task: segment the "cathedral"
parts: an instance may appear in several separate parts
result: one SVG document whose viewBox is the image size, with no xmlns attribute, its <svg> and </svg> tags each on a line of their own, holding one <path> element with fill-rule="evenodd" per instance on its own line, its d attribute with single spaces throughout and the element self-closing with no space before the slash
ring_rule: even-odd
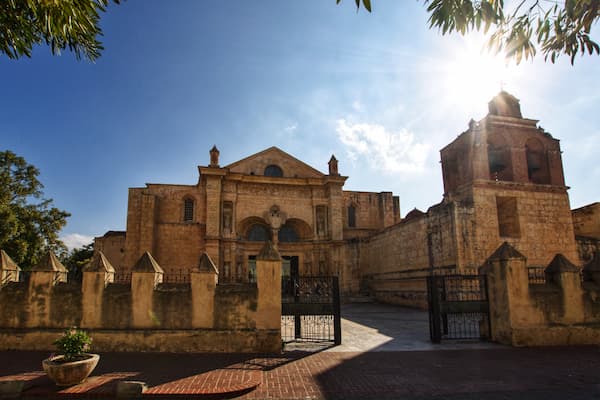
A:
<svg viewBox="0 0 600 400">
<path fill-rule="evenodd" d="M 530 266 L 544 266 L 559 252 L 577 265 L 582 265 L 600 246 L 600 205 L 595 203 L 572 212 L 564 179 L 559 141 L 538 126 L 538 121 L 522 117 L 518 98 L 502 91 L 489 102 L 489 114 L 480 121 L 470 121 L 467 130 L 440 151 L 444 192 L 442 200 L 425 211 L 415 210 L 400 218 L 399 197 L 389 192 L 361 192 L 344 190 L 345 177 L 338 172 L 338 161 L 332 155 L 326 174 L 274 146 L 225 166 L 220 166 L 218 147 L 211 148 L 208 166 L 198 166 L 198 183 L 189 185 L 155 184 L 129 189 L 126 232 L 110 231 L 95 240 L 95 249 L 104 253 L 118 272 L 128 272 L 144 252 L 149 251 L 168 275 L 178 272 L 185 274 L 197 265 L 203 252 L 207 253 L 218 268 L 220 283 L 251 282 L 255 279 L 255 258 L 265 241 L 274 242 L 283 258 L 282 277 L 337 275 L 343 294 L 366 292 L 383 300 L 394 301 L 394 294 L 405 289 L 406 277 L 422 277 L 437 270 L 458 272 L 475 271 L 505 241 L 526 255 Z"/>
<path fill-rule="evenodd" d="M 346 191 L 342 189 L 347 178 L 338 173 L 338 162 L 333 155 L 329 161 L 328 175 L 323 173 L 276 147 L 272 147 L 228 165 L 219 166 L 219 149 L 213 147 L 210 151 L 210 164 L 198 167 L 199 178 L 195 185 L 149 184 L 142 188 L 130 188 L 129 193 L 126 233 L 111 231 L 95 241 L 95 247 L 108 257 L 118 271 L 128 271 L 145 251 L 149 251 L 167 274 L 174 272 L 188 271 L 199 262 L 202 253 L 207 252 L 219 270 L 219 282 L 252 282 L 255 277 L 255 258 L 267 239 L 275 244 L 283 258 L 283 276 L 345 275 L 345 243 L 369 236 L 400 221 L 399 198 L 388 191 L 379 193 Z"/>
</svg>

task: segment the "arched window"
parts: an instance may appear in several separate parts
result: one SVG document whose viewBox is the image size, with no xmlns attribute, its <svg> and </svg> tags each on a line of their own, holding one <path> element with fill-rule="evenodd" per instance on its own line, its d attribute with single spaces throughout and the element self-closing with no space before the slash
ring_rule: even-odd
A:
<svg viewBox="0 0 600 400">
<path fill-rule="evenodd" d="M 278 234 L 278 238 L 279 242 L 296 242 L 299 240 L 297 232 L 290 226 L 288 225 L 283 225 L 280 229 Z"/>
<path fill-rule="evenodd" d="M 354 228 L 355 226 L 356 228 L 356 207 L 355 209 L 354 205 L 349 205 L 347 210 L 348 214 L 348 227 Z"/>
<path fill-rule="evenodd" d="M 548 171 L 548 166 L 547 159 L 543 144 L 538 140 L 534 138 L 530 138 L 526 143 L 526 156 L 528 172 L 528 177 L 530 182 L 540 184 L 550 184 L 550 177 Z"/>
<path fill-rule="evenodd" d="M 194 215 L 194 200 L 190 198 L 186 198 L 185 200 L 184 198 L 183 211 L 183 221 L 185 222 L 189 222 L 193 221 Z"/>
<path fill-rule="evenodd" d="M 270 234 L 269 230 L 266 226 L 258 224 L 254 224 L 249 228 L 247 236 L 247 240 L 252 241 L 266 241 L 270 240 Z"/>
<path fill-rule="evenodd" d="M 273 177 L 283 177 L 283 172 L 281 168 L 279 166 L 275 165 L 270 165 L 265 168 L 264 172 L 264 176 Z"/>
<path fill-rule="evenodd" d="M 506 143 L 502 136 L 498 135 L 488 136 L 488 161 L 490 176 L 490 180 L 503 181 L 513 181 L 511 156 L 510 152 L 510 148 Z"/>
</svg>

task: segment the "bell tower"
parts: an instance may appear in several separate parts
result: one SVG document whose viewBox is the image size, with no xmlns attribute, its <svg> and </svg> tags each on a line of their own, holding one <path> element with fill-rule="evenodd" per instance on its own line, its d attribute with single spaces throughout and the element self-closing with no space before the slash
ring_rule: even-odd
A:
<svg viewBox="0 0 600 400">
<path fill-rule="evenodd" d="M 482 259 L 484 253 L 491 254 L 503 241 L 507 241 L 527 257 L 530 265 L 547 265 L 555 254 L 562 253 L 574 263 L 579 263 L 574 236 L 568 193 L 565 185 L 559 140 L 554 138 L 537 125 L 539 121 L 522 117 L 519 99 L 502 90 L 488 104 L 489 114 L 478 122 L 471 120 L 469 128 L 451 143 L 441 150 L 441 158 L 445 201 L 472 208 L 465 216 L 473 228 L 469 231 L 470 239 L 464 236 L 463 240 L 476 242 L 474 249 L 483 255 L 475 255 L 475 260 Z"/>
</svg>

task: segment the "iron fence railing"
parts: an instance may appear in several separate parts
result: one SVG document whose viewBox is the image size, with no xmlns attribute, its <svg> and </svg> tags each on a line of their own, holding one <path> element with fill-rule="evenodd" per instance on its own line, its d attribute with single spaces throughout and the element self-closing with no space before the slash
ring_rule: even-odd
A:
<svg viewBox="0 0 600 400">
<path fill-rule="evenodd" d="M 187 269 L 178 269 L 176 270 L 171 270 L 163 275 L 163 283 L 190 283 L 190 271 Z"/>
<path fill-rule="evenodd" d="M 286 278 L 281 281 L 282 302 L 319 303 L 330 303 L 333 301 L 334 293 L 333 278 L 328 276 L 318 276 L 314 277 Z"/>
<path fill-rule="evenodd" d="M 533 266 L 527 268 L 528 276 L 528 281 L 530 285 L 543 284 L 547 283 L 546 282 L 546 278 L 545 274 L 544 269 L 543 267 L 537 267 Z"/>
<path fill-rule="evenodd" d="M 539 266 L 533 266 L 527 267 L 528 277 L 528 281 L 529 285 L 542 285 L 548 282 L 545 271 L 545 267 Z M 579 272 L 579 277 L 582 282 L 589 280 L 588 274 L 586 274 L 583 270 Z"/>
<path fill-rule="evenodd" d="M 130 284 L 131 282 L 131 272 L 115 272 L 114 277 L 114 282 L 112 283 L 119 284 Z"/>
</svg>

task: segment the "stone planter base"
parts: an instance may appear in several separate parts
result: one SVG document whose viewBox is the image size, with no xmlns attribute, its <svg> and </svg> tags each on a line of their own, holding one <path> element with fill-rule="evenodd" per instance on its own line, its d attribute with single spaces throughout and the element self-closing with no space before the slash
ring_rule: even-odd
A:
<svg viewBox="0 0 600 400">
<path fill-rule="evenodd" d="M 81 383 L 89 376 L 96 366 L 100 357 L 98 354 L 84 354 L 84 356 L 88 356 L 88 358 L 81 360 L 69 362 L 56 362 L 63 359 L 64 355 L 55 356 L 42 361 L 43 368 L 47 375 L 51 379 L 59 386 L 69 386 Z"/>
</svg>

